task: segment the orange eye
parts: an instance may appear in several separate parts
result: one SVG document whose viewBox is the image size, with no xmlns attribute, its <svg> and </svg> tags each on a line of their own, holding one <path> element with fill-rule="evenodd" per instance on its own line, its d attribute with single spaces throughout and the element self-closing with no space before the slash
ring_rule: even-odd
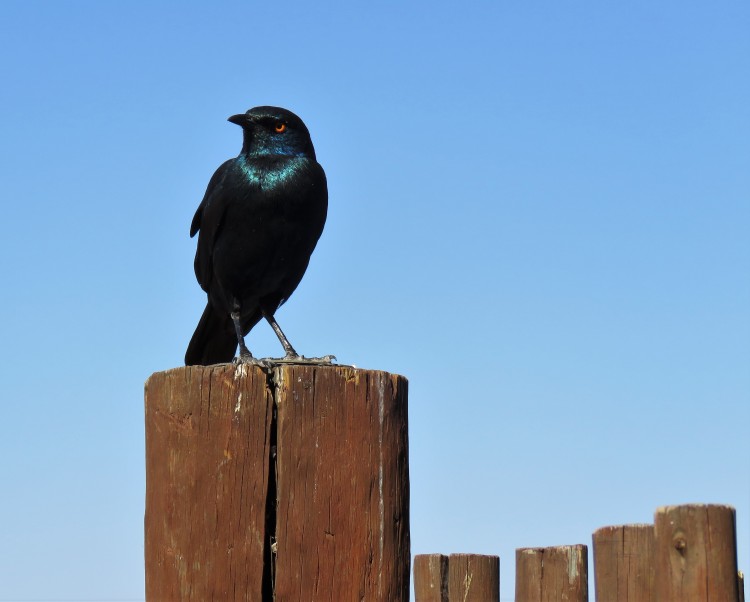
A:
<svg viewBox="0 0 750 602">
<path fill-rule="evenodd" d="M 275 126 L 275 131 L 279 133 L 281 133 L 285 131 L 287 127 L 285 123 L 277 123 Z"/>
</svg>

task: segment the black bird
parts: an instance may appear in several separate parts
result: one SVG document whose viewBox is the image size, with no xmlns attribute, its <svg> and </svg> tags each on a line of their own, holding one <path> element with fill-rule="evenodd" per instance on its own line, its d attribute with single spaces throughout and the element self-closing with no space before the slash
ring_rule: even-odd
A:
<svg viewBox="0 0 750 602">
<path fill-rule="evenodd" d="M 268 321 L 285 349 L 285 361 L 305 360 L 294 349 L 276 322 L 274 314 L 297 287 L 307 267 L 326 220 L 328 197 L 325 172 L 318 163 L 308 129 L 298 116 L 283 108 L 260 106 L 227 119 L 243 128 L 243 147 L 238 156 L 223 163 L 212 176 L 203 199 L 192 220 L 190 237 L 200 231 L 194 265 L 198 282 L 208 297 L 208 302 L 186 352 L 185 365 L 207 365 L 232 361 L 239 343 L 240 361 L 257 363 L 245 345 L 244 337 L 262 317 Z M 331 355 L 317 360 L 330 363 Z"/>
</svg>

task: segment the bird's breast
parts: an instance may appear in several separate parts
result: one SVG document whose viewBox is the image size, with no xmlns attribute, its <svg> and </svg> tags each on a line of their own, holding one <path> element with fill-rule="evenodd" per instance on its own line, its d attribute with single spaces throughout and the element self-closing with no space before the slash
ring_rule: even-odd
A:
<svg viewBox="0 0 750 602">
<path fill-rule="evenodd" d="M 325 176 L 317 163 L 304 158 L 283 158 L 278 160 L 238 161 L 230 193 L 225 196 L 223 225 L 214 245 L 213 258 L 215 271 L 226 288 L 238 297 L 262 296 L 275 292 L 285 296 L 292 291 L 304 272 L 311 253 L 322 230 L 327 210 L 327 194 Z"/>
<path fill-rule="evenodd" d="M 257 187 L 261 192 L 269 193 L 292 186 L 297 188 L 311 185 L 312 162 L 305 157 L 287 156 L 272 156 L 253 159 L 242 157 L 238 158 L 238 165 L 244 178 L 251 187 Z"/>
</svg>

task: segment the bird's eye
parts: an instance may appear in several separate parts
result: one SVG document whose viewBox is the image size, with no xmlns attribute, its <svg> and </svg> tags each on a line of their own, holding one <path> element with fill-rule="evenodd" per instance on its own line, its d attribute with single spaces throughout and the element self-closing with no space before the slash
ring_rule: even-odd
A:
<svg viewBox="0 0 750 602">
<path fill-rule="evenodd" d="M 275 131 L 278 133 L 283 133 L 287 128 L 286 124 L 282 122 L 280 122 L 275 125 Z"/>
</svg>

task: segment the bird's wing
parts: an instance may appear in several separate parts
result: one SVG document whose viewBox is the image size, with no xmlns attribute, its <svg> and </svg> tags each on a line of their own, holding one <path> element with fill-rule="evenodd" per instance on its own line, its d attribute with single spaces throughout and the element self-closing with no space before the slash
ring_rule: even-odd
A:
<svg viewBox="0 0 750 602">
<path fill-rule="evenodd" d="M 227 203 L 225 181 L 233 168 L 234 158 L 223 163 L 215 172 L 210 180 L 205 194 L 194 216 L 191 225 L 190 234 L 192 238 L 200 229 L 200 234 L 195 259 L 194 266 L 197 279 L 203 289 L 207 291 L 212 278 L 212 259 L 214 244 L 221 227 Z"/>
<path fill-rule="evenodd" d="M 224 162 L 214 173 L 210 180 L 203 198 L 195 214 L 191 223 L 190 234 L 191 238 L 204 226 L 202 225 L 204 211 L 211 202 L 217 191 L 222 188 L 223 181 L 236 159 L 231 159 Z"/>
</svg>

